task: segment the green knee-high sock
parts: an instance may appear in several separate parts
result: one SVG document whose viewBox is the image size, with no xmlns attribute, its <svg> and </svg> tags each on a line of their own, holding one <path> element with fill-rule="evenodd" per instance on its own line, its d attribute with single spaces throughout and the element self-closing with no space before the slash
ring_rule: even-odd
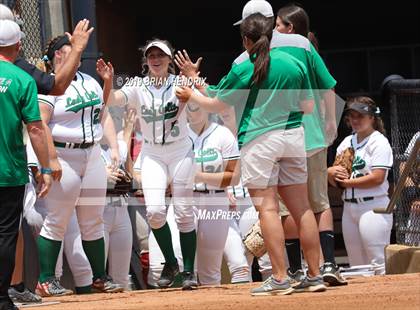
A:
<svg viewBox="0 0 420 310">
<path fill-rule="evenodd" d="M 104 237 L 96 240 L 91 241 L 87 241 L 83 240 L 82 242 L 83 248 L 90 263 L 93 275 L 94 280 L 103 276 L 106 275 L 105 266 L 105 248 Z"/>
<path fill-rule="evenodd" d="M 181 250 L 183 257 L 184 268 L 184 272 L 194 272 L 194 264 L 196 249 L 196 232 L 194 229 L 193 231 L 186 233 L 184 233 L 180 232 L 180 242 Z"/>
<path fill-rule="evenodd" d="M 40 267 L 40 272 L 39 281 L 42 283 L 50 278 L 55 277 L 55 271 L 56 265 L 62 242 L 48 239 L 40 235 L 37 239 L 38 252 Z"/>
<path fill-rule="evenodd" d="M 177 260 L 175 256 L 173 248 L 171 232 L 168 223 L 165 223 L 165 225 L 158 229 L 152 229 L 152 231 L 161 250 L 164 256 L 166 263 L 173 265 L 177 263 Z"/>
</svg>

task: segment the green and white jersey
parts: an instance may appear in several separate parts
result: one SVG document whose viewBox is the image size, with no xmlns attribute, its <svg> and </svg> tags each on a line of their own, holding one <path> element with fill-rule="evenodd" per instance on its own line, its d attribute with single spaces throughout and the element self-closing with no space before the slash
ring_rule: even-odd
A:
<svg viewBox="0 0 420 310">
<path fill-rule="evenodd" d="M 270 54 L 270 62 L 267 77 L 260 85 L 255 85 L 252 80 L 255 56 L 233 66 L 228 74 L 221 80 L 217 86 L 209 86 L 206 93 L 211 97 L 215 97 L 229 105 L 235 108 L 236 119 L 238 123 L 238 142 L 240 147 L 269 131 L 282 129 L 286 130 L 300 127 L 302 123 L 302 113 L 300 105 L 301 101 L 313 99 L 313 95 L 305 66 L 302 62 L 278 49 L 271 49 Z"/>
<path fill-rule="evenodd" d="M 321 57 L 308 39 L 303 36 L 295 34 L 284 34 L 274 30 L 272 39 L 270 44 L 272 49 L 278 49 L 294 57 L 303 63 L 307 71 L 308 77 L 310 81 L 310 86 L 313 91 L 315 102 L 314 111 L 310 114 L 303 115 L 303 125 L 305 129 L 305 142 L 306 150 L 310 156 L 311 151 L 324 148 L 328 146 L 325 138 L 325 134 L 324 130 L 325 126 L 323 112 L 321 107 L 322 97 L 322 93 L 326 90 L 333 89 L 336 85 L 336 80 L 333 78 Z M 234 65 L 238 65 L 250 58 L 246 51 L 234 60 Z"/>
<path fill-rule="evenodd" d="M 23 138 L 23 127 L 22 122 L 27 124 L 41 120 L 37 98 L 37 88 L 35 82 L 32 77 L 21 69 L 11 63 L 4 61 L 0 61 L 0 105 L 1 109 L 0 116 L 0 187 L 5 187 L 20 186 L 29 182 L 25 148 Z"/>
<path fill-rule="evenodd" d="M 346 137 L 337 149 L 337 155 L 341 154 L 347 148 L 352 147 L 355 152 L 352 168 L 351 180 L 352 179 L 360 177 L 370 174 L 375 169 L 383 169 L 387 171 L 385 179 L 383 183 L 374 187 L 365 189 L 357 188 L 345 188 L 343 195 L 343 199 L 347 199 L 369 197 L 375 197 L 387 195 L 389 186 L 387 179 L 388 171 L 393 166 L 393 156 L 391 147 L 386 137 L 378 131 L 374 131 L 371 135 L 367 137 L 359 143 L 357 141 L 357 133 Z"/>
<path fill-rule="evenodd" d="M 196 171 L 199 171 L 209 173 L 216 173 L 223 172 L 228 160 L 236 160 L 240 158 L 240 153 L 237 145 L 237 141 L 229 129 L 221 125 L 212 122 L 209 127 L 199 136 L 189 128 L 189 136 L 193 143 L 193 148 L 195 155 Z M 194 190 L 217 190 L 221 188 L 203 183 L 196 183 L 194 186 Z"/>
<path fill-rule="evenodd" d="M 63 95 L 59 96 L 51 96 L 39 95 L 38 99 L 41 104 L 46 104 L 53 110 L 49 124 L 54 141 L 66 143 L 86 143 L 99 142 L 103 135 L 103 132 L 100 120 L 100 116 L 103 105 L 103 92 L 98 82 L 93 77 L 77 71 L 75 80 L 73 80 Z"/>
<path fill-rule="evenodd" d="M 160 88 L 156 88 L 150 81 L 149 77 L 142 78 L 136 77 L 133 81 L 129 81 L 120 90 L 125 94 L 127 103 L 136 106 L 138 115 L 140 116 L 140 124 L 143 137 L 146 141 L 158 144 L 165 144 L 165 142 L 171 142 L 184 139 L 188 137 L 187 120 L 186 112 L 183 104 L 180 103 L 175 94 L 175 86 L 180 84 L 179 77 L 171 74 L 166 81 Z"/>
</svg>

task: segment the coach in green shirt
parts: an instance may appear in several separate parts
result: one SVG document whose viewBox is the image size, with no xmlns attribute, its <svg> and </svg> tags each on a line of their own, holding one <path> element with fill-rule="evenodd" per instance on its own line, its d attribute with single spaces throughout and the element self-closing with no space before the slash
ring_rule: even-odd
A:
<svg viewBox="0 0 420 310">
<path fill-rule="evenodd" d="M 302 63 L 288 54 L 276 49 L 270 51 L 270 41 L 272 37 L 273 20 L 258 13 L 250 15 L 242 23 L 240 28 L 244 46 L 251 58 L 233 67 L 227 76 L 223 78 L 217 86 L 208 87 L 206 91 L 209 97 L 200 96 L 193 93 L 191 89 L 182 87 L 177 90 L 177 95 L 181 101 L 192 100 L 211 112 L 219 112 L 228 106 L 234 106 L 239 126 L 238 135 L 241 147 L 241 158 L 243 182 L 248 188 L 254 204 L 258 211 L 265 242 L 272 264 L 273 275 L 259 287 L 252 290 L 251 295 L 266 295 L 289 294 L 295 291 L 322 291 L 326 289 L 319 271 L 320 244 L 314 215 L 310 208 L 307 196 L 307 187 L 306 156 L 302 123 L 302 114 L 312 112 L 314 102 L 306 69 Z M 280 194 L 298 225 L 304 253 L 309 266 L 308 275 L 295 289 L 291 287 L 286 274 L 284 254 L 284 237 L 281 231 L 281 222 L 279 218 L 278 194 Z"/>
<path fill-rule="evenodd" d="M 0 309 L 17 309 L 8 296 L 8 290 L 14 268 L 16 244 L 25 191 L 25 184 L 29 182 L 25 148 L 22 133 L 23 128 L 22 122 L 26 123 L 29 137 L 42 167 L 41 175 L 38 179 L 40 190 L 39 196 L 43 197 L 48 193 L 51 183 L 47 146 L 43 127 L 41 121 L 37 99 L 37 92 L 35 81 L 26 73 L 13 64 L 19 51 L 22 34 L 19 27 L 15 22 L 8 20 L 0 20 L 0 168 L 0 296 Z"/>
</svg>

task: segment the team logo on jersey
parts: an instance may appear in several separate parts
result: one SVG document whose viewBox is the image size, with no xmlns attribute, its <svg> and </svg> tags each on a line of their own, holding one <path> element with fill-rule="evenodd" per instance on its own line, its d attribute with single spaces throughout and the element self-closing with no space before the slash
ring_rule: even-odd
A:
<svg viewBox="0 0 420 310">
<path fill-rule="evenodd" d="M 364 176 L 364 173 L 362 172 L 365 168 L 366 167 L 366 163 L 365 160 L 358 156 L 357 155 L 353 161 L 352 168 L 352 170 L 355 178 L 359 177 Z"/>
<path fill-rule="evenodd" d="M 150 109 L 143 105 L 141 109 L 142 116 L 146 123 L 149 123 L 155 121 L 160 121 L 174 118 L 178 114 L 179 108 L 176 104 L 172 102 L 167 102 L 169 103 L 163 104 L 158 108 L 160 109 Z"/>
<path fill-rule="evenodd" d="M 11 79 L 1 78 L 0 79 L 0 93 L 5 93 L 8 89 L 10 86 L 12 82 L 12 80 Z"/>
<path fill-rule="evenodd" d="M 98 95 L 93 91 L 85 93 L 85 96 L 81 96 L 80 94 L 75 98 L 68 97 L 67 99 L 67 103 L 65 108 L 66 112 L 71 111 L 75 113 L 76 113 L 84 108 L 97 105 L 101 103 L 101 101 Z"/>
<path fill-rule="evenodd" d="M 217 160 L 218 156 L 218 152 L 213 148 L 209 148 L 211 149 L 199 150 L 198 151 L 196 157 L 196 162 L 198 163 L 202 163 L 211 162 Z"/>
</svg>

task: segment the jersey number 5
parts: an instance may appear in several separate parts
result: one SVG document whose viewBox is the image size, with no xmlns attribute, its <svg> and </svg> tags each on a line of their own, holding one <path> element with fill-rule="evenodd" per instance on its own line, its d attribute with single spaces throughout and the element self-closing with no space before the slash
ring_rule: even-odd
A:
<svg viewBox="0 0 420 310">
<path fill-rule="evenodd" d="M 178 124 L 177 125 L 177 120 L 175 120 L 175 121 L 171 123 L 171 135 L 172 137 L 176 137 L 180 134 L 180 130 Z"/>
</svg>

